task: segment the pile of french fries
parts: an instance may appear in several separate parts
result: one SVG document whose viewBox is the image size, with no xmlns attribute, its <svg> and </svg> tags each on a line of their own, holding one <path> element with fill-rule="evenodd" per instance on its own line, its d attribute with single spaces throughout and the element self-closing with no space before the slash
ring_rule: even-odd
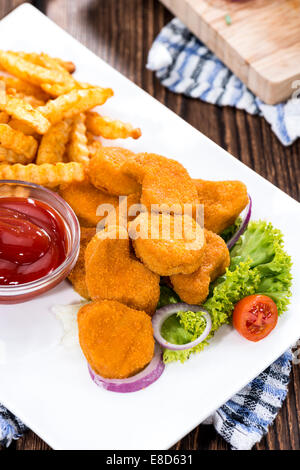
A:
<svg viewBox="0 0 300 470">
<path fill-rule="evenodd" d="M 72 74 L 75 70 L 75 64 L 44 54 L 6 51 L 0 50 L 0 179 L 10 179 L 27 181 L 53 188 L 63 183 L 80 182 L 85 179 L 87 166 L 91 157 L 95 155 L 101 146 L 101 138 L 112 139 L 131 137 L 135 139 L 140 137 L 141 131 L 126 123 L 103 116 L 93 110 L 94 107 L 103 105 L 113 94 L 113 90 L 77 81 Z"/>
</svg>

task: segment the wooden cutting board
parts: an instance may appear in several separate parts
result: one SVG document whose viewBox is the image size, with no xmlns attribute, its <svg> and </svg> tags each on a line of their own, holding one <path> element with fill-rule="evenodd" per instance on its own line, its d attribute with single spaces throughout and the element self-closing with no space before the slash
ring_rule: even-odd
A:
<svg viewBox="0 0 300 470">
<path fill-rule="evenodd" d="M 286 99 L 295 91 L 295 81 L 300 79 L 300 0 L 160 0 L 175 15 L 181 19 L 189 29 L 205 43 L 252 91 L 268 104 L 274 104 Z"/>
</svg>

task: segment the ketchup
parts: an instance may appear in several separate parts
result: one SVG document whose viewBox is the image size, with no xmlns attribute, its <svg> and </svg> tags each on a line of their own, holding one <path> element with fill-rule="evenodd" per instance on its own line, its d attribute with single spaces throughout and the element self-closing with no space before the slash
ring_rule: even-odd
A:
<svg viewBox="0 0 300 470">
<path fill-rule="evenodd" d="M 0 285 L 17 285 L 24 284 L 39 279 L 44 276 L 53 271 L 66 260 L 67 249 L 68 247 L 65 224 L 61 216 L 52 208 L 43 202 L 31 198 L 11 197 L 0 198 Z"/>
</svg>

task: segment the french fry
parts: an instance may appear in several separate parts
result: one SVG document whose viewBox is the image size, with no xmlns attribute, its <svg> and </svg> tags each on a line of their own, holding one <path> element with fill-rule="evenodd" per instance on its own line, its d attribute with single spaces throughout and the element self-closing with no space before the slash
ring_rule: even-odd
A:
<svg viewBox="0 0 300 470">
<path fill-rule="evenodd" d="M 32 136 L 37 139 L 39 135 L 36 133 L 32 127 L 22 121 L 15 119 L 11 119 L 8 123 L 10 127 L 18 131 L 19 131 L 28 136 Z"/>
<path fill-rule="evenodd" d="M 21 99 L 6 95 L 6 100 L 0 100 L 0 110 L 5 111 L 10 115 L 19 120 L 24 122 L 28 125 L 32 127 L 37 133 L 42 134 L 46 133 L 50 127 L 50 122 L 44 117 L 42 113 Z"/>
<path fill-rule="evenodd" d="M 73 74 L 75 72 L 76 68 L 75 64 L 71 61 L 65 61 L 59 58 L 55 58 L 56 61 L 66 70 L 71 74 Z"/>
<path fill-rule="evenodd" d="M 9 117 L 8 113 L 4 112 L 6 111 L 1 111 L 0 114 L 0 123 L 5 124 L 7 124 L 9 121 L 10 117 Z"/>
<path fill-rule="evenodd" d="M 62 73 L 64 77 L 63 83 L 41 83 L 41 88 L 52 96 L 56 97 L 66 93 L 77 87 L 76 82 L 63 65 L 64 61 L 59 61 L 55 59 L 44 53 L 39 54 L 33 53 L 18 52 L 17 54 L 22 58 L 36 65 L 41 66 L 47 68 L 51 70 L 56 70 Z"/>
<path fill-rule="evenodd" d="M 11 96 L 12 97 L 21 99 L 24 102 L 28 104 L 34 108 L 41 106 L 42 106 L 46 103 L 45 102 L 39 99 L 34 96 L 30 95 L 25 95 L 24 93 L 20 92 L 18 92 L 14 89 L 9 88 L 8 90 L 7 88 L 7 95 Z"/>
<path fill-rule="evenodd" d="M 39 165 L 46 163 L 55 163 L 62 162 L 69 137 L 72 121 L 70 120 L 63 120 L 55 125 L 51 126 L 49 130 L 43 137 L 40 144 L 38 151 L 36 162 Z"/>
<path fill-rule="evenodd" d="M 91 158 L 96 155 L 98 151 L 102 148 L 102 144 L 101 141 L 94 139 L 93 141 L 88 144 L 89 154 L 89 158 Z"/>
<path fill-rule="evenodd" d="M 37 108 L 53 125 L 65 118 L 69 118 L 86 111 L 98 105 L 104 104 L 107 99 L 114 95 L 112 89 L 105 89 L 98 87 L 94 88 L 84 89 L 75 89 L 68 93 L 48 102 L 47 104 L 41 107 Z"/>
<path fill-rule="evenodd" d="M 13 151 L 17 154 L 25 155 L 23 156 L 30 162 L 35 156 L 37 150 L 38 142 L 34 137 L 25 135 L 23 133 L 12 128 L 7 124 L 0 124 L 0 146 Z"/>
<path fill-rule="evenodd" d="M 57 97 L 67 93 L 72 90 L 72 89 L 77 88 L 76 82 L 75 82 L 71 84 L 70 82 L 66 82 L 65 84 L 41 84 L 41 88 L 47 93 L 53 97 Z"/>
<path fill-rule="evenodd" d="M 88 131 L 86 133 L 87 138 L 87 142 L 88 146 L 92 145 L 96 140 L 96 138 L 93 134 Z"/>
<path fill-rule="evenodd" d="M 29 163 L 27 158 L 22 155 L 20 155 L 11 150 L 7 149 L 3 147 L 0 147 L 0 163 L 7 163 L 12 164 L 19 163 L 24 164 Z"/>
<path fill-rule="evenodd" d="M 0 179 L 5 179 L 20 180 L 30 182 L 52 188 L 64 183 L 80 182 L 84 181 L 86 177 L 85 170 L 85 166 L 76 162 L 72 162 L 68 163 L 47 164 L 38 165 L 31 163 L 27 165 L 16 164 L 12 165 L 0 165 Z"/>
<path fill-rule="evenodd" d="M 88 131 L 97 136 L 101 136 L 107 139 L 111 139 L 111 140 L 120 138 L 125 139 L 131 137 L 134 139 L 138 139 L 141 135 L 141 130 L 138 128 L 134 128 L 131 124 L 101 116 L 96 112 L 90 111 L 86 113 L 87 117 L 86 123 Z"/>
<path fill-rule="evenodd" d="M 60 58 L 54 58 L 43 52 L 39 54 L 38 53 L 34 53 L 18 52 L 17 54 L 24 59 L 37 65 L 39 65 L 47 68 L 67 71 L 70 74 L 74 72 L 76 68 L 74 63 L 70 61 L 65 61 Z"/>
<path fill-rule="evenodd" d="M 5 83 L 6 89 L 8 91 L 13 88 L 17 93 L 22 93 L 25 95 L 33 96 L 38 99 L 44 102 L 48 101 L 49 95 L 43 91 L 40 87 L 33 85 L 20 79 L 15 77 L 1 75 L 0 77 L 0 81 Z"/>
<path fill-rule="evenodd" d="M 6 51 L 0 50 L 0 65 L 4 70 L 22 80 L 28 81 L 30 83 L 39 86 L 44 83 L 65 83 L 66 76 L 65 73 L 59 70 L 55 70 L 40 66 L 23 59 L 16 53 L 10 51 Z"/>
<path fill-rule="evenodd" d="M 74 119 L 70 135 L 70 142 L 68 148 L 68 160 L 81 163 L 85 163 L 85 164 L 89 162 L 89 155 L 88 142 L 86 134 L 86 130 L 85 121 L 86 117 L 84 113 L 82 113 L 77 116 Z"/>
<path fill-rule="evenodd" d="M 30 189 L 26 187 L 19 185 L 21 186 L 13 186 L 9 184 L 1 184 L 0 187 L 0 197 L 19 197 L 28 198 L 30 195 Z"/>
</svg>

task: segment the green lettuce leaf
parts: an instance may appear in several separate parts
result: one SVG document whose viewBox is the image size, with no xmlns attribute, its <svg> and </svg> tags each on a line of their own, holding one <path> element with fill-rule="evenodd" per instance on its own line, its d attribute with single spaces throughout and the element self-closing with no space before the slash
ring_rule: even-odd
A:
<svg viewBox="0 0 300 470">
<path fill-rule="evenodd" d="M 179 297 L 170 287 L 163 285 L 160 288 L 160 298 L 158 303 L 157 308 L 158 309 L 167 305 L 180 302 L 180 298 Z"/>
<path fill-rule="evenodd" d="M 206 326 L 206 322 L 202 312 L 193 312 L 190 311 L 186 312 L 179 312 L 173 315 L 166 320 L 163 325 L 161 331 L 162 336 L 168 341 L 174 344 L 185 344 L 194 340 L 202 334 Z M 167 363 L 179 360 L 183 363 L 189 358 L 191 354 L 199 352 L 208 344 L 207 340 L 194 347 L 183 351 L 173 351 L 165 349 L 164 352 L 164 362 Z"/>
</svg>

